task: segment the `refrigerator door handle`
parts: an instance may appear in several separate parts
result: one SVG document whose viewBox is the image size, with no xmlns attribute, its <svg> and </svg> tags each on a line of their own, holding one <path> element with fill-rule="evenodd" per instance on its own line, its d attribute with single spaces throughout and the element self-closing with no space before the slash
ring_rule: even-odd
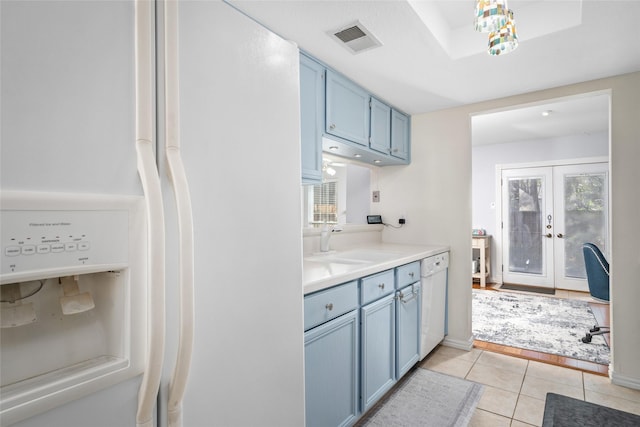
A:
<svg viewBox="0 0 640 427">
<path fill-rule="evenodd" d="M 188 379 L 194 340 L 194 242 L 192 208 L 189 187 L 180 151 L 180 128 L 178 52 L 178 1 L 169 0 L 164 3 L 164 60 L 165 82 L 165 109 L 166 153 L 170 178 L 174 192 L 178 217 L 179 249 L 179 279 L 180 295 L 178 352 L 175 366 L 169 385 L 169 394 L 167 407 L 168 427 L 182 427 L 182 403 Z"/>
<path fill-rule="evenodd" d="M 162 194 L 155 158 L 153 143 L 153 83 L 154 67 L 152 41 L 154 37 L 154 30 L 152 26 L 153 8 L 152 2 L 148 0 L 135 0 L 135 43 L 136 119 L 136 136 L 137 164 L 144 192 L 147 211 L 148 273 L 148 305 L 147 328 L 148 334 L 145 370 L 139 391 L 136 423 L 138 427 L 152 427 L 154 420 L 154 410 L 161 377 L 164 354 L 165 322 L 165 230 Z"/>
</svg>

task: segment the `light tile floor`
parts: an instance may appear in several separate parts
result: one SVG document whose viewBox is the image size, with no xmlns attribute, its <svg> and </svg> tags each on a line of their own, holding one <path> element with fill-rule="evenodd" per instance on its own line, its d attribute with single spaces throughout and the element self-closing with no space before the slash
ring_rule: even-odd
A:
<svg viewBox="0 0 640 427">
<path fill-rule="evenodd" d="M 484 392 L 470 423 L 470 427 L 520 427 L 541 426 L 543 417 L 546 393 L 551 392 L 568 396 L 640 415 L 640 391 L 614 385 L 605 377 L 571 369 L 489 352 L 474 348 L 470 351 L 459 350 L 451 347 L 440 346 L 421 363 L 420 367 L 470 380 L 484 385 Z"/>
</svg>

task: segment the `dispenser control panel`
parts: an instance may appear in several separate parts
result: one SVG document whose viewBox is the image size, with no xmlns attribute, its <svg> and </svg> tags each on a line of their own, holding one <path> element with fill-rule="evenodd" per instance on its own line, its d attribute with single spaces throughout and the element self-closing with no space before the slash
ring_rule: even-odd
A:
<svg viewBox="0 0 640 427">
<path fill-rule="evenodd" d="M 108 266 L 125 266 L 128 262 L 129 232 L 128 210 L 2 210 L 0 217 L 2 253 L 1 258 L 2 283 L 7 283 L 11 277 L 18 278 L 41 271 L 88 270 Z"/>
</svg>

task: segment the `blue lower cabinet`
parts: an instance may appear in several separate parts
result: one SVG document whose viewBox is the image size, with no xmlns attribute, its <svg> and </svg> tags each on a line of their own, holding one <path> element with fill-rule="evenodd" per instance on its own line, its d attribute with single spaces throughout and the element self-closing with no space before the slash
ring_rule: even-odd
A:
<svg viewBox="0 0 640 427">
<path fill-rule="evenodd" d="M 385 395 L 419 360 L 422 298 L 421 299 L 420 262 L 415 262 L 397 268 L 384 271 L 305 296 L 304 302 L 305 382 L 306 427 L 316 427 L 351 426 Z"/>
<path fill-rule="evenodd" d="M 361 347 L 362 351 L 361 362 L 361 408 L 362 412 L 366 411 L 382 397 L 396 382 L 395 369 L 395 353 L 396 349 L 395 338 L 395 293 L 385 297 L 361 308 Z"/>
<path fill-rule="evenodd" d="M 309 330 L 305 334 L 305 385 L 306 427 L 312 427 L 345 426 L 353 424 L 359 415 L 358 408 L 359 351 L 358 310 L 354 310 L 335 319 Z"/>
<path fill-rule="evenodd" d="M 399 379 L 405 374 L 419 361 L 420 339 L 421 288 L 419 281 L 413 284 L 405 287 L 397 292 L 396 307 L 397 343 L 397 358 L 396 375 Z"/>
</svg>

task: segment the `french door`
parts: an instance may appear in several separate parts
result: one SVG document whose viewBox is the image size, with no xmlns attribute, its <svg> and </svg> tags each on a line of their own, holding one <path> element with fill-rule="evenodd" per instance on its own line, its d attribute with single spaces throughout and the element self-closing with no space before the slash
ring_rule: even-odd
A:
<svg viewBox="0 0 640 427">
<path fill-rule="evenodd" d="M 608 250 L 608 163 L 590 163 L 532 168 L 502 169 L 503 282 L 575 290 L 588 291 L 581 245 L 586 242 L 596 243 L 606 254 Z"/>
</svg>

